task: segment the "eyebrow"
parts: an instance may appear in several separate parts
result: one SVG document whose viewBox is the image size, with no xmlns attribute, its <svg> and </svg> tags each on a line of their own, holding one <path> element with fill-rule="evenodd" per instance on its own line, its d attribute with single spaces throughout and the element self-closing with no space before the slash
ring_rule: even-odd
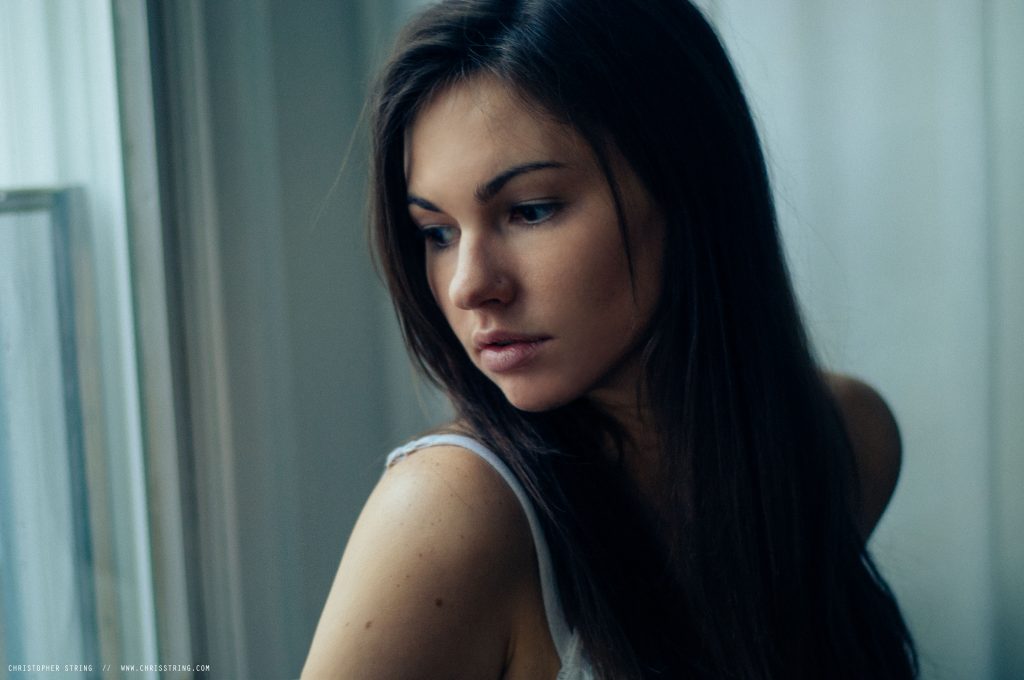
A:
<svg viewBox="0 0 1024 680">
<path fill-rule="evenodd" d="M 552 168 L 566 168 L 565 164 L 554 161 L 536 161 L 513 166 L 503 171 L 478 187 L 474 192 L 474 196 L 479 203 L 485 203 L 494 198 L 509 181 L 518 176 L 535 171 Z M 441 213 L 443 211 L 430 201 L 410 193 L 406 202 L 411 205 L 415 205 L 429 211 Z"/>
</svg>

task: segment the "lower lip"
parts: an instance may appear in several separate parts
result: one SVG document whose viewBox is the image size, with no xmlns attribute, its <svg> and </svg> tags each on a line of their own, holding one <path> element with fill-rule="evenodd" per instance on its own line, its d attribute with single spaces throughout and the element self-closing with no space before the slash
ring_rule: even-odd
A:
<svg viewBox="0 0 1024 680">
<path fill-rule="evenodd" d="M 530 342 L 518 342 L 503 346 L 491 345 L 486 346 L 480 350 L 480 359 L 483 368 L 489 372 L 500 373 L 511 371 L 522 367 L 535 357 L 540 348 L 547 340 L 543 339 Z"/>
</svg>

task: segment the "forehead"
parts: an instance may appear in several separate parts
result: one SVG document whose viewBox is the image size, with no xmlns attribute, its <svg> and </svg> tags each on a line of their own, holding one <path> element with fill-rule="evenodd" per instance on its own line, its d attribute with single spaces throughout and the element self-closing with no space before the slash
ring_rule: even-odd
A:
<svg viewBox="0 0 1024 680">
<path fill-rule="evenodd" d="M 480 75 L 459 82 L 441 90 L 424 105 L 407 131 L 405 164 L 408 186 L 417 193 L 433 191 L 435 184 L 450 183 L 452 175 L 477 180 L 494 175 L 512 165 L 540 161 L 554 161 L 577 167 L 592 164 L 590 148 L 576 131 L 544 111 L 541 107 L 531 105 L 510 86 L 493 77 Z"/>
</svg>

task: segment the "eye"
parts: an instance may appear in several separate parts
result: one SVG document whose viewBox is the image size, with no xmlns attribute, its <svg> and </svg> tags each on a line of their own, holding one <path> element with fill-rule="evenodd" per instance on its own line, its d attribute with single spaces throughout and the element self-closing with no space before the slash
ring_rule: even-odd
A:
<svg viewBox="0 0 1024 680">
<path fill-rule="evenodd" d="M 441 249 L 445 248 L 451 244 L 455 235 L 455 231 L 454 227 L 443 225 L 421 227 L 418 231 L 420 237 L 430 245 L 433 249 Z"/>
<path fill-rule="evenodd" d="M 550 202 L 545 203 L 531 203 L 516 205 L 510 211 L 510 219 L 514 222 L 520 222 L 530 225 L 534 225 L 542 223 L 553 217 L 560 207 L 560 203 Z"/>
</svg>

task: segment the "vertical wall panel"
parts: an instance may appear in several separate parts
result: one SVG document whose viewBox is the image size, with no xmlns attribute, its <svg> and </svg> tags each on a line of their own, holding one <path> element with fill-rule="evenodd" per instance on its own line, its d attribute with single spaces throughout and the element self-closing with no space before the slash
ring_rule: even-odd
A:
<svg viewBox="0 0 1024 680">
<path fill-rule="evenodd" d="M 989 257 L 991 282 L 991 420 L 993 431 L 992 461 L 994 553 L 996 678 L 1007 680 L 1024 677 L 1024 490 L 1024 338 L 1024 156 L 1024 5 L 1016 0 L 987 0 L 986 11 L 987 80 L 989 173 L 989 197 L 991 234 Z"/>
</svg>

